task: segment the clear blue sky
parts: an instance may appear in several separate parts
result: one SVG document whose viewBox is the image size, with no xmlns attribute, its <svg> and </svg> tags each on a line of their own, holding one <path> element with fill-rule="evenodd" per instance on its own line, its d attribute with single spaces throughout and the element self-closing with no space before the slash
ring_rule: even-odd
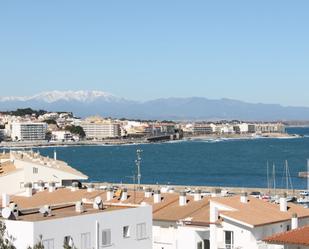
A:
<svg viewBox="0 0 309 249">
<path fill-rule="evenodd" d="M 253 102 L 276 103 L 309 106 L 309 1 L 262 0 L 258 1 L 219 1 L 183 1 L 179 0 L 131 1 L 89 1 L 65 0 L 41 1 L 0 1 L 0 96 L 15 95 L 28 95 L 49 90 L 103 90 L 126 98 L 142 100 L 172 96 L 176 97 L 199 96 L 211 98 L 231 98 Z"/>
</svg>

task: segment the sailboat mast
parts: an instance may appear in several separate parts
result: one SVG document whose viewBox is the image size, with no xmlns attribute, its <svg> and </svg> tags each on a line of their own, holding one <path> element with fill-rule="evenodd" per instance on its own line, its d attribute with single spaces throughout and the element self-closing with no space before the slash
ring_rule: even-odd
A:
<svg viewBox="0 0 309 249">
<path fill-rule="evenodd" d="M 270 193 L 270 187 L 269 172 L 269 163 L 267 160 L 267 185 L 268 193 Z"/>
<path fill-rule="evenodd" d="M 307 189 L 309 192 L 309 159 L 307 159 Z"/>
<path fill-rule="evenodd" d="M 274 195 L 276 195 L 276 183 L 275 168 L 275 164 L 273 164 L 273 173 L 272 171 L 273 175 L 273 181 Z"/>
</svg>

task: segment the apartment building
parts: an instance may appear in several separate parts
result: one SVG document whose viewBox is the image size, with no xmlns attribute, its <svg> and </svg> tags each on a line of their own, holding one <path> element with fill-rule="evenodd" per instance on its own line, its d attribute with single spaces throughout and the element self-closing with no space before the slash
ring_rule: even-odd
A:
<svg viewBox="0 0 309 249">
<path fill-rule="evenodd" d="M 28 151 L 12 151 L 9 153 L 0 154 L 0 193 L 15 194 L 25 192 L 25 184 L 30 184 L 35 188 L 40 188 L 42 184 L 45 186 L 52 183 L 56 186 L 63 186 L 70 185 L 74 181 L 85 180 L 89 178 L 79 171 L 73 168 L 63 161 L 57 160 L 56 153 L 54 154 L 54 158 L 43 157 L 38 152 Z M 27 194 L 32 195 L 32 191 Z"/>
<path fill-rule="evenodd" d="M 120 137 L 121 133 L 120 124 L 116 123 L 111 123 L 93 122 L 89 122 L 85 121 L 80 123 L 81 127 L 85 130 L 86 138 L 93 139 L 98 139 L 111 138 Z"/>
<path fill-rule="evenodd" d="M 5 223 L 8 234 L 14 238 L 14 246 L 18 249 L 23 249 L 34 246 L 41 240 L 45 249 L 56 249 L 63 248 L 67 244 L 70 248 L 87 249 L 97 249 L 106 248 L 121 249 L 125 248 L 130 249 L 151 249 L 152 244 L 151 240 L 152 236 L 151 230 L 152 224 L 152 219 L 151 206 L 147 205 L 119 205 L 115 204 L 109 205 L 104 204 L 100 198 L 94 195 L 88 194 L 88 199 L 85 198 L 81 199 L 79 194 L 75 194 L 75 190 L 63 189 L 68 191 L 51 192 L 43 191 L 32 197 L 17 197 L 3 207 L 1 221 Z M 66 202 L 65 195 L 71 192 L 71 200 L 75 198 L 76 202 Z M 59 203 L 61 198 L 63 203 Z M 60 195 L 64 192 L 64 196 Z"/>
<path fill-rule="evenodd" d="M 47 129 L 47 124 L 45 123 L 25 122 L 13 122 L 11 125 L 11 139 L 14 141 L 28 141 L 41 140 L 45 140 L 45 137 Z"/>
</svg>

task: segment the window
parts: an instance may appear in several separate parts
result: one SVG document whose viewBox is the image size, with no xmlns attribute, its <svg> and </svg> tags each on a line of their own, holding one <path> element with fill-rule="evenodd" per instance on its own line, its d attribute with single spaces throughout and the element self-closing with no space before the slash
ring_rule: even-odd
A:
<svg viewBox="0 0 309 249">
<path fill-rule="evenodd" d="M 234 243 L 233 232 L 231 231 L 226 231 L 224 232 L 225 236 L 225 245 L 226 249 L 232 249 L 234 247 Z"/>
<path fill-rule="evenodd" d="M 203 249 L 203 243 L 201 241 L 197 243 L 197 249 Z"/>
<path fill-rule="evenodd" d="M 202 241 L 204 242 L 204 249 L 210 249 L 210 242 L 211 241 L 207 240 Z"/>
<path fill-rule="evenodd" d="M 102 230 L 102 246 L 110 246 L 111 244 L 111 230 L 109 229 L 105 229 L 107 230 Z"/>
<path fill-rule="evenodd" d="M 129 238 L 130 236 L 130 230 L 129 226 L 124 226 L 123 229 L 123 238 Z"/>
<path fill-rule="evenodd" d="M 33 168 L 33 174 L 38 174 L 38 168 L 34 167 Z"/>
<path fill-rule="evenodd" d="M 46 239 L 48 240 L 43 240 L 42 243 L 43 243 L 44 249 L 54 249 L 54 239 Z"/>
<path fill-rule="evenodd" d="M 290 225 L 287 225 L 286 230 L 287 231 L 291 230 L 290 227 Z"/>
<path fill-rule="evenodd" d="M 81 249 L 90 249 L 91 247 L 90 233 L 82 233 L 81 236 Z"/>
<path fill-rule="evenodd" d="M 137 224 L 136 229 L 137 236 L 137 240 L 146 239 L 147 237 L 146 227 L 146 223 L 139 223 L 141 224 Z"/>
</svg>

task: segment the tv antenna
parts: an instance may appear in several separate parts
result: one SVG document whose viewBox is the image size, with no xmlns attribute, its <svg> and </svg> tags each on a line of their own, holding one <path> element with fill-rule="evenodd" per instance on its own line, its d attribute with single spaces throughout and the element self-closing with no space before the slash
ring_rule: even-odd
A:
<svg viewBox="0 0 309 249">
<path fill-rule="evenodd" d="M 138 149 L 136 150 L 137 158 L 135 161 L 135 162 L 137 169 L 137 180 L 138 188 L 140 188 L 141 180 L 141 159 L 142 161 L 141 155 L 143 151 L 140 149 Z"/>
</svg>

